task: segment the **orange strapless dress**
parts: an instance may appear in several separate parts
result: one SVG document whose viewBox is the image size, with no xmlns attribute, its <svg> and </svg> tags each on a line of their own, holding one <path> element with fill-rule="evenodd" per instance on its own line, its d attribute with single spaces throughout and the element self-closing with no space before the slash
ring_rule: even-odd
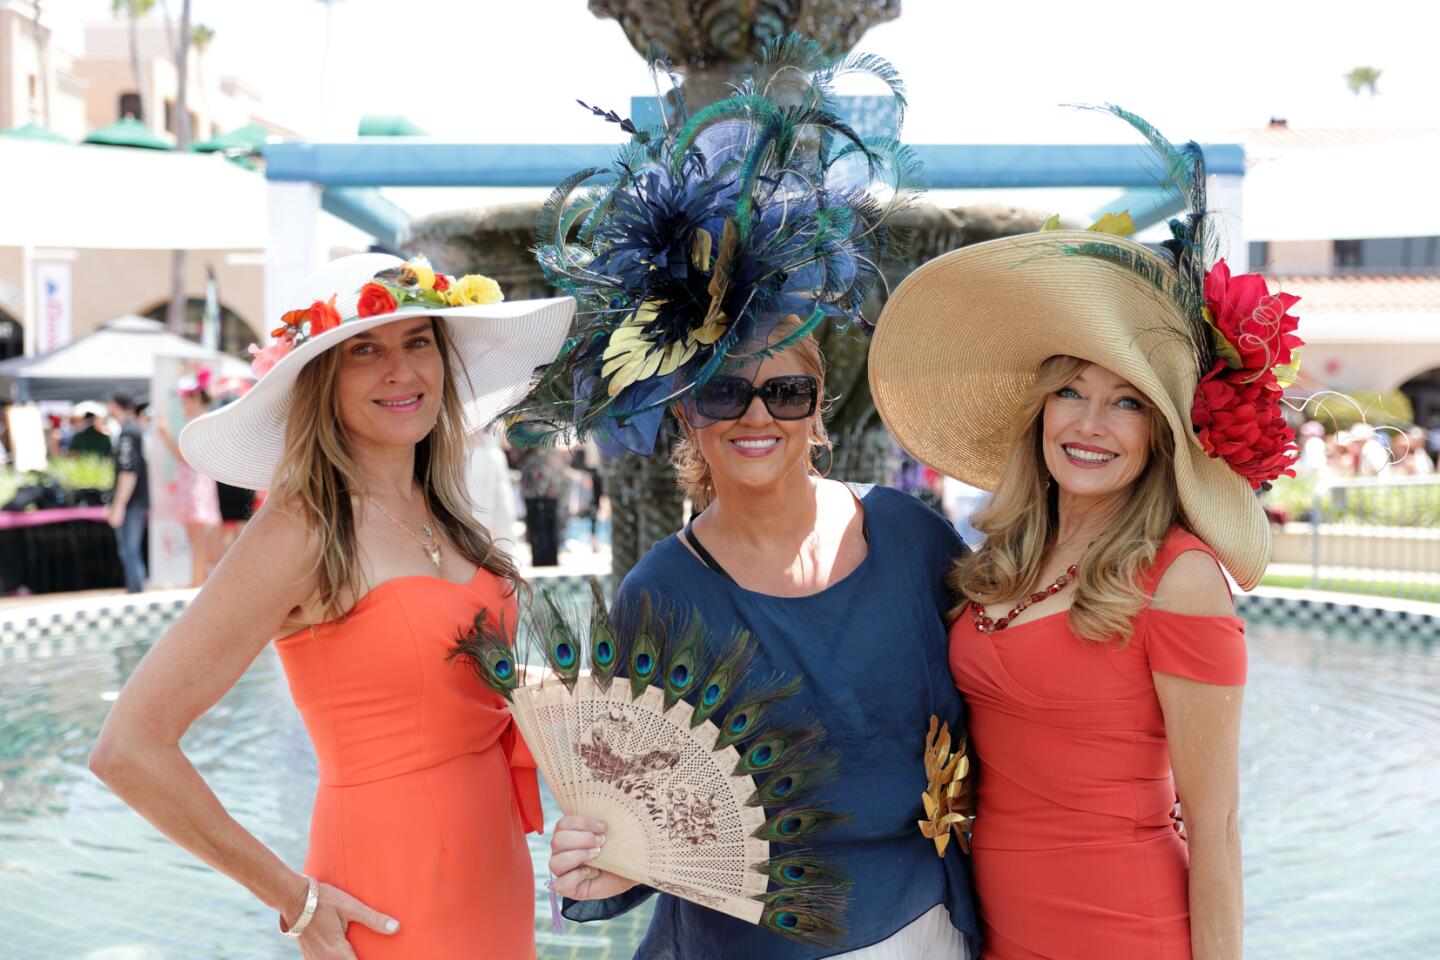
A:
<svg viewBox="0 0 1440 960">
<path fill-rule="evenodd" d="M 984 935 L 981 960 L 1190 960 L 1187 847 L 1172 827 L 1171 812 L 1175 799 L 1164 718 L 1154 686 L 1152 670 L 1218 685 L 1244 684 L 1246 668 L 1243 622 L 1234 617 L 1185 616 L 1146 607 L 1137 615 L 1131 640 L 1123 648 L 1077 638 L 1061 612 L 987 635 L 976 630 L 967 609 L 950 630 L 950 666 L 966 701 L 969 731 L 980 769 L 972 861 Z M 1214 555 L 1197 537 L 1176 527 L 1165 540 L 1144 584 L 1148 596 L 1174 558 L 1191 549 Z"/>
<path fill-rule="evenodd" d="M 534 874 L 524 834 L 543 828 L 534 762 L 515 730 L 504 701 L 482 685 L 465 662 L 446 660 L 458 632 L 484 606 L 513 626 L 517 607 L 498 578 L 481 568 L 467 585 L 420 575 L 386 581 L 362 598 L 344 619 L 296 632 L 276 644 L 290 687 L 318 757 L 319 785 L 313 810 L 305 872 L 342 889 L 400 922 L 399 933 L 386 937 L 352 922 L 347 935 L 359 959 L 534 958 Z"/>
</svg>

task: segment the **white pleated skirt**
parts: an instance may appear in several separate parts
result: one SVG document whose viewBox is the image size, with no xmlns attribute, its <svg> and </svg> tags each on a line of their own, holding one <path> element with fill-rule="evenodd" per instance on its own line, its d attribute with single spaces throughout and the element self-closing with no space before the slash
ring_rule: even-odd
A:
<svg viewBox="0 0 1440 960">
<path fill-rule="evenodd" d="M 963 935 L 951 922 L 948 909 L 943 903 L 936 906 L 882 942 L 836 956 L 833 960 L 969 960 L 967 947 Z"/>
</svg>

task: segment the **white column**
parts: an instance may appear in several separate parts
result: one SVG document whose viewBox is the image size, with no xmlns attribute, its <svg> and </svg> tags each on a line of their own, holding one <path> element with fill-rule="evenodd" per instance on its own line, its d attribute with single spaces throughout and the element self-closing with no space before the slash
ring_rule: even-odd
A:
<svg viewBox="0 0 1440 960">
<path fill-rule="evenodd" d="M 321 189 L 318 185 L 308 182 L 271 181 L 267 183 L 268 243 L 265 258 L 265 281 L 264 300 L 266 313 L 261 324 L 262 329 L 274 328 L 285 311 L 308 305 L 287 303 L 287 299 L 304 279 L 322 264 L 325 258 L 320 233 Z"/>
<path fill-rule="evenodd" d="M 1243 176 L 1235 174 L 1216 174 L 1209 179 L 1207 203 L 1212 215 L 1211 228 L 1220 231 L 1220 255 L 1225 258 L 1233 276 L 1249 272 L 1248 246 L 1243 225 Z"/>
</svg>

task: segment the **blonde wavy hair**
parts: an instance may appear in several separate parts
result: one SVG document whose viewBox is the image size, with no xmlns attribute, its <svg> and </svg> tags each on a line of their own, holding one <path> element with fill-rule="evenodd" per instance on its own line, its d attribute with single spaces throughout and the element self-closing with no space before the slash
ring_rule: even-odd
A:
<svg viewBox="0 0 1440 960">
<path fill-rule="evenodd" d="M 954 563 L 946 580 L 960 602 L 950 615 L 958 616 L 967 603 L 1008 603 L 1035 590 L 1058 527 L 1058 488 L 1051 480 L 1042 452 L 1044 406 L 1048 397 L 1071 382 L 1090 362 L 1069 356 L 1054 356 L 1043 362 L 1021 417 L 1012 450 L 990 502 L 971 522 L 987 538 L 977 550 Z M 1175 443 L 1169 423 L 1154 405 L 1150 403 L 1150 459 L 1119 512 L 1086 550 L 1079 569 L 1068 622 L 1074 634 L 1091 641 L 1127 643 L 1132 634 L 1132 620 L 1146 602 L 1140 577 L 1153 562 L 1170 528 L 1182 519 L 1173 465 Z"/>
<path fill-rule="evenodd" d="M 329 349 L 304 366 L 295 383 L 287 417 L 284 452 L 272 492 L 295 509 L 319 540 L 319 600 L 328 620 L 345 614 L 344 603 L 362 594 L 352 496 L 364 494 L 365 480 L 350 450 L 337 410 L 338 376 L 342 359 L 341 349 Z M 510 583 L 512 593 L 523 585 L 512 559 L 496 546 L 489 532 L 474 519 L 465 484 L 465 436 L 463 411 L 455 384 L 469 374 L 455 351 L 442 318 L 431 318 L 435 339 L 443 361 L 444 381 L 438 418 L 430 434 L 416 444 L 415 480 L 425 494 L 430 514 L 463 556 Z"/>
<path fill-rule="evenodd" d="M 694 429 L 687 420 L 684 403 L 677 403 L 670 408 L 680 427 L 680 435 L 671 456 L 671 463 L 676 473 L 677 483 L 683 494 L 692 503 L 692 512 L 697 514 L 715 499 L 715 490 L 710 465 L 703 455 Z M 806 471 L 815 477 L 821 474 L 815 463 L 819 450 L 830 450 L 832 446 L 822 417 L 830 405 L 825 393 L 826 364 L 817 340 L 813 335 L 808 334 L 786 349 L 798 359 L 802 372 L 817 378 L 819 398 L 815 414 L 812 418 L 808 454 L 805 461 Z M 791 313 L 778 323 L 771 335 L 772 342 L 796 331 L 802 324 L 801 318 Z"/>
</svg>

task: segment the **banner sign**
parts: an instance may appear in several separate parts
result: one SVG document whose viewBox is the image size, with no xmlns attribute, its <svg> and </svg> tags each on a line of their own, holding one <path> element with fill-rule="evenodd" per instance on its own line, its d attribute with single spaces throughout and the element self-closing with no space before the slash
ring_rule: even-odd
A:
<svg viewBox="0 0 1440 960">
<path fill-rule="evenodd" d="M 37 320 L 36 354 L 48 353 L 70 342 L 72 338 L 72 263 L 65 261 L 47 261 L 37 260 L 34 264 L 36 288 L 36 314 Z"/>
</svg>

